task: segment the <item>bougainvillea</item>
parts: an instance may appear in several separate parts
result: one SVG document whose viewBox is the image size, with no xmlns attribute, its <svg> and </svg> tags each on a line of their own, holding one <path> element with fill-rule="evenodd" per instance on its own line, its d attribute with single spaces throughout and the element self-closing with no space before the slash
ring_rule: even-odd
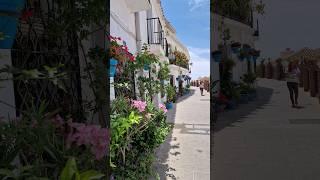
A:
<svg viewBox="0 0 320 180">
<path fill-rule="evenodd" d="M 118 42 L 122 40 L 120 37 L 117 37 L 109 36 L 110 45 L 109 50 L 109 56 L 112 58 L 114 58 L 121 62 L 131 61 L 131 62 L 135 61 L 135 57 L 130 53 L 127 46 L 126 45 L 122 45 Z"/>
</svg>

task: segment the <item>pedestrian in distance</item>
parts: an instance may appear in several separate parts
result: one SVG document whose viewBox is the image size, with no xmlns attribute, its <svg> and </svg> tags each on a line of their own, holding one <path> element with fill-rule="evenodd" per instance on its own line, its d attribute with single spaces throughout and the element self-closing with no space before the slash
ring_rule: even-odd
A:
<svg viewBox="0 0 320 180">
<path fill-rule="evenodd" d="M 290 69 L 289 67 L 287 74 L 286 72 L 286 76 L 287 86 L 289 91 L 291 103 L 293 108 L 294 108 L 298 107 L 298 103 L 299 85 L 299 78 L 301 73 L 297 63 L 293 63 L 291 67 Z"/>
<path fill-rule="evenodd" d="M 204 87 L 204 85 L 203 81 L 200 81 L 200 86 L 199 86 L 201 94 L 201 96 L 205 96 L 203 94 Z"/>
</svg>

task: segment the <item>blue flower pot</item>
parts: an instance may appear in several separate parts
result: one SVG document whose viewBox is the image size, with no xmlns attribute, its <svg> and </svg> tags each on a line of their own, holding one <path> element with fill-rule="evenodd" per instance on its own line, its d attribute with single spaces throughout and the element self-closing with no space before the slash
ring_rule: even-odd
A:
<svg viewBox="0 0 320 180">
<path fill-rule="evenodd" d="M 25 0 L 2 0 L 2 2 L 0 2 L 0 10 L 1 12 L 16 13 L 20 14 L 21 10 L 23 9 L 25 4 Z"/>
<path fill-rule="evenodd" d="M 173 102 L 167 102 L 166 105 L 166 109 L 168 109 L 169 110 L 173 108 Z"/>
<path fill-rule="evenodd" d="M 118 61 L 116 59 L 112 58 L 110 60 L 110 70 L 109 75 L 110 77 L 114 77 L 116 73 L 116 66 L 118 63 Z"/>
<path fill-rule="evenodd" d="M 25 0 L 8 0 L 4 2 L 0 2 L 0 14 L 1 12 L 0 19 L 0 33 L 3 33 L 5 37 L 2 39 L 0 39 L 0 49 L 11 49 L 15 39 L 17 28 L 19 21 L 19 17 L 21 13 L 21 10 L 24 8 Z"/>
<path fill-rule="evenodd" d="M 147 71 L 150 69 L 150 66 L 147 64 L 144 65 L 144 70 Z"/>
<path fill-rule="evenodd" d="M 214 53 L 213 56 L 214 61 L 216 62 L 220 62 L 222 58 L 222 53 Z"/>
<path fill-rule="evenodd" d="M 240 100 L 239 98 L 240 103 L 245 104 L 247 104 L 249 101 L 249 95 L 247 94 L 240 94 Z"/>
<path fill-rule="evenodd" d="M 238 56 L 238 57 L 240 61 L 244 61 L 245 57 Z"/>
<path fill-rule="evenodd" d="M 248 98 L 250 102 L 251 101 L 255 100 L 257 96 L 256 93 L 257 92 L 251 92 L 248 94 Z"/>
<path fill-rule="evenodd" d="M 240 48 L 238 47 L 233 47 L 231 48 L 233 53 L 235 54 L 239 54 L 240 52 Z"/>
<path fill-rule="evenodd" d="M 245 58 L 249 61 L 251 61 L 252 57 L 252 55 L 251 57 L 250 55 Z"/>
</svg>

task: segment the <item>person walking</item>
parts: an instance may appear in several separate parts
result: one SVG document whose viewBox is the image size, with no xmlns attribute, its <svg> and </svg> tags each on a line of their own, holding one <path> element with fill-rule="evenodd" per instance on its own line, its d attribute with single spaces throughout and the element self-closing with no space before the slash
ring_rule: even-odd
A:
<svg viewBox="0 0 320 180">
<path fill-rule="evenodd" d="M 201 92 L 201 96 L 205 96 L 203 94 L 204 87 L 204 85 L 203 81 L 200 81 L 200 86 L 199 87 Z"/>
<path fill-rule="evenodd" d="M 301 73 L 297 64 L 298 63 L 293 63 L 291 67 L 288 71 L 286 75 L 287 86 L 289 91 L 291 103 L 293 108 L 298 107 L 298 103 L 299 85 L 299 77 Z"/>
</svg>

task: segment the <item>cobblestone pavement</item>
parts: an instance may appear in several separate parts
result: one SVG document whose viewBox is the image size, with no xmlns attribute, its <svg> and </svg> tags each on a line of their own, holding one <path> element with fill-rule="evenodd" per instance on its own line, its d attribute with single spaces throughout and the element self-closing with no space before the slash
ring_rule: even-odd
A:
<svg viewBox="0 0 320 180">
<path fill-rule="evenodd" d="M 309 92 L 305 92 L 300 87 L 299 92 L 299 98 L 300 108 L 291 108 L 286 82 L 266 79 L 260 79 L 258 82 L 258 100 L 240 106 L 235 110 L 220 113 L 215 127 L 213 142 L 213 157 L 214 163 L 211 164 L 212 172 L 211 179 L 216 180 L 313 180 L 320 179 L 320 107 L 318 99 L 310 97 Z"/>
</svg>

